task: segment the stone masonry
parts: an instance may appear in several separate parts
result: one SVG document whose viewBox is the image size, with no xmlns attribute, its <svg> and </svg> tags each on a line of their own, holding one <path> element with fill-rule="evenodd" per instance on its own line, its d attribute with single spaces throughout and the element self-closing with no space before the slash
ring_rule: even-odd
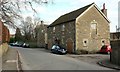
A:
<svg viewBox="0 0 120 72">
<path fill-rule="evenodd" d="M 109 21 L 103 12 L 102 12 L 104 10 L 107 10 L 105 9 L 101 9 L 103 10 L 102 11 L 96 6 L 96 4 L 94 3 L 91 4 L 74 11 L 67 14 L 61 16 L 51 24 L 48 27 L 48 48 L 51 49 L 52 45 L 57 43 L 58 44 L 63 47 L 67 49 L 68 51 L 68 53 L 76 53 L 78 54 L 82 52 L 80 51 L 84 51 L 88 53 L 94 53 L 98 51 L 99 51 L 102 46 L 102 45 L 106 44 L 110 44 L 109 39 L 110 41 L 110 30 L 109 23 L 110 23 Z"/>
</svg>

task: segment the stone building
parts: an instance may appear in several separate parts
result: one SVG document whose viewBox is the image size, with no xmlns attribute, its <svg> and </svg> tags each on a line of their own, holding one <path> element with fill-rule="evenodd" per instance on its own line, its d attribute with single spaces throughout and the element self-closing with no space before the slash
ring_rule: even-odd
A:
<svg viewBox="0 0 120 72">
<path fill-rule="evenodd" d="M 37 44 L 36 42 L 37 46 L 38 47 L 45 47 L 47 43 L 47 26 L 49 25 L 44 24 L 42 20 L 41 22 L 42 23 L 35 28 L 36 38 L 36 40 Z"/>
<path fill-rule="evenodd" d="M 51 48 L 53 44 L 59 43 L 61 46 L 67 49 L 69 53 L 81 53 L 82 51 L 89 52 L 96 52 L 100 49 L 103 44 L 109 44 L 110 42 L 110 31 L 109 27 L 110 22 L 107 17 L 107 9 L 105 9 L 105 5 L 104 3 L 103 8 L 101 11 L 95 3 L 93 3 L 79 9 L 66 14 L 61 16 L 57 19 L 51 24 L 48 27 L 48 48 Z"/>
</svg>

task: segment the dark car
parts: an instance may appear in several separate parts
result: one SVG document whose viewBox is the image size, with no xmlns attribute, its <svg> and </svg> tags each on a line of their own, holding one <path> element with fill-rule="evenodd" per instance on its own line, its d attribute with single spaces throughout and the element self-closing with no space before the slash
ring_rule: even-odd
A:
<svg viewBox="0 0 120 72">
<path fill-rule="evenodd" d="M 112 50 L 110 45 L 103 45 L 100 50 L 100 53 L 105 53 L 110 54 Z"/>
<path fill-rule="evenodd" d="M 67 52 L 67 50 L 66 49 L 62 47 L 57 45 L 53 45 L 51 49 L 51 52 L 57 54 L 66 54 Z"/>
<path fill-rule="evenodd" d="M 22 47 L 23 43 L 24 42 L 16 42 L 14 43 L 10 43 L 9 45 L 13 46 Z"/>
<path fill-rule="evenodd" d="M 20 47 L 24 46 L 23 45 L 23 42 L 17 42 L 16 41 L 15 46 Z"/>
</svg>

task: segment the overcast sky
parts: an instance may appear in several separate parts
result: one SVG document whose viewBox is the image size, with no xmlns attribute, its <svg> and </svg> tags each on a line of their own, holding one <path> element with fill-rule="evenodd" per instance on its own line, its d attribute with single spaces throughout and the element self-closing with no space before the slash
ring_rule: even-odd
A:
<svg viewBox="0 0 120 72">
<path fill-rule="evenodd" d="M 101 9 L 103 8 L 103 3 L 105 3 L 108 14 L 108 19 L 111 21 L 110 26 L 110 32 L 115 32 L 116 30 L 116 25 L 118 25 L 118 4 L 119 0 L 53 0 L 54 3 L 53 4 L 43 5 L 38 5 L 40 6 L 34 5 L 34 7 L 38 13 L 38 14 L 34 16 L 36 16 L 41 18 L 41 20 L 45 20 L 43 21 L 47 22 L 48 26 L 50 24 L 60 16 L 64 14 L 68 13 L 75 10 L 87 5 L 93 3 L 94 1 L 96 5 Z M 29 10 L 23 10 L 24 12 L 23 17 L 31 16 L 34 17 L 32 11 L 28 9 Z"/>
</svg>

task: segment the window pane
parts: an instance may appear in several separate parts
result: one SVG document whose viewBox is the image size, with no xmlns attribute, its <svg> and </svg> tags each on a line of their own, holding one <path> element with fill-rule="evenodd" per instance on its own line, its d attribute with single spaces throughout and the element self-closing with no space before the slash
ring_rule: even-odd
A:
<svg viewBox="0 0 120 72">
<path fill-rule="evenodd" d="M 96 29 L 96 24 L 91 24 L 91 28 L 94 29 Z"/>
<path fill-rule="evenodd" d="M 65 29 L 65 25 L 62 25 L 62 31 L 66 30 Z"/>
<path fill-rule="evenodd" d="M 55 32 L 55 27 L 53 27 L 53 32 Z"/>
</svg>

